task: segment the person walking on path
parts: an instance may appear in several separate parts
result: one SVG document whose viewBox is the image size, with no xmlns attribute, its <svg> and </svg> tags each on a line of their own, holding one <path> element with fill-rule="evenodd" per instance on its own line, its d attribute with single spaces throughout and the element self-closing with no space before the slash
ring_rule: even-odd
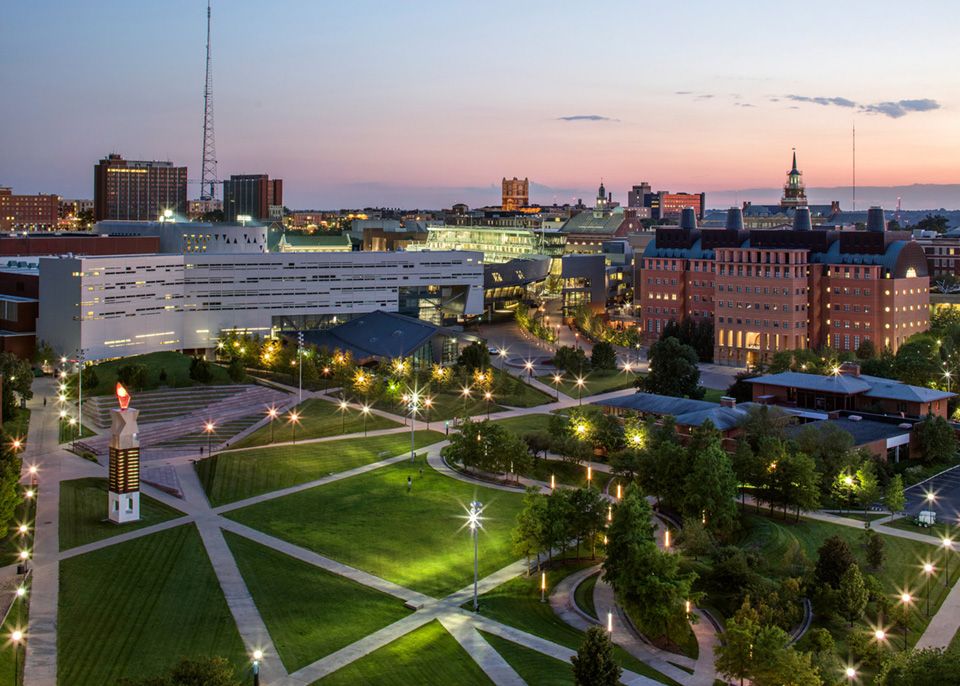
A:
<svg viewBox="0 0 960 686">
<path fill-rule="evenodd" d="M 407 490 L 408 494 L 411 491 L 412 487 L 412 477 L 408 475 L 407 482 Z"/>
</svg>

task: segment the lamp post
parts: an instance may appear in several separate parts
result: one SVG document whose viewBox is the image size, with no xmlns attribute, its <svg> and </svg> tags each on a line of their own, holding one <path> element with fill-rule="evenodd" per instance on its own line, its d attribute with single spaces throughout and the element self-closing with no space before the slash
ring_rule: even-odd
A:
<svg viewBox="0 0 960 686">
<path fill-rule="evenodd" d="M 553 382 L 555 386 L 556 394 L 556 399 L 559 403 L 560 398 L 559 397 L 559 384 L 562 382 L 563 378 L 562 374 L 558 373 L 555 373 L 552 378 Z"/>
<path fill-rule="evenodd" d="M 411 431 L 410 438 L 410 459 L 411 463 L 415 462 L 415 417 L 419 401 L 420 400 L 418 392 L 414 391 L 409 394 L 410 414 L 411 421 L 410 422 Z"/>
<path fill-rule="evenodd" d="M 941 540 L 941 544 L 944 549 L 944 555 L 945 571 L 944 586 L 947 588 L 950 584 L 949 557 L 952 550 L 953 540 L 948 536 L 944 536 Z"/>
<path fill-rule="evenodd" d="M 263 657 L 263 652 L 258 649 L 253 651 L 252 669 L 253 677 L 253 686 L 259 686 L 260 682 L 259 676 L 260 674 L 260 663 Z"/>
<path fill-rule="evenodd" d="M 904 605 L 903 626 L 903 647 L 905 651 L 908 646 L 908 635 L 909 613 L 910 605 L 912 604 L 913 598 L 909 592 L 903 592 L 900 596 L 900 602 Z"/>
<path fill-rule="evenodd" d="M 490 416 L 490 407 L 491 401 L 493 396 L 491 391 L 486 391 L 484 394 L 484 398 L 486 402 L 486 414 L 488 420 Z"/>
<path fill-rule="evenodd" d="M 851 683 L 856 680 L 857 676 L 857 672 L 855 668 L 851 666 L 847 666 L 844 672 L 846 679 Z"/>
<path fill-rule="evenodd" d="M 923 564 L 923 571 L 925 575 L 926 614 L 929 618 L 930 615 L 930 580 L 935 571 L 935 566 L 931 563 L 928 562 Z"/>
<path fill-rule="evenodd" d="M 13 683 L 17 685 L 19 674 L 19 659 L 20 645 L 23 640 L 23 634 L 21 630 L 17 629 L 12 632 L 11 636 L 11 640 L 13 644 L 15 661 L 14 659 L 14 676 Z"/>
<path fill-rule="evenodd" d="M 31 465 L 28 470 L 30 475 L 31 481 L 31 486 L 35 488 L 37 484 L 38 469 L 36 465 Z"/>
<path fill-rule="evenodd" d="M 474 547 L 474 582 L 473 609 L 474 613 L 478 611 L 478 574 L 479 570 L 478 563 L 478 533 L 480 528 L 482 528 L 482 503 L 479 501 L 471 501 L 468 513 L 468 523 L 473 537 Z"/>
<path fill-rule="evenodd" d="M 428 431 L 430 427 L 430 411 L 433 403 L 433 399 L 429 396 L 424 398 L 424 402 L 426 421 L 426 427 Z"/>
<path fill-rule="evenodd" d="M 215 429 L 215 425 L 213 421 L 207 421 L 204 426 L 204 431 L 207 435 L 207 451 L 208 457 L 212 457 L 212 453 L 211 444 L 212 435 Z"/>
<path fill-rule="evenodd" d="M 534 365 L 531 360 L 527 360 L 524 365 L 525 370 L 528 372 L 528 380 L 532 379 L 532 374 Z"/>
<path fill-rule="evenodd" d="M 289 421 L 292 427 L 292 442 L 294 446 L 296 443 L 296 427 L 299 422 L 300 418 L 299 413 L 294 410 L 289 413 Z"/>
<path fill-rule="evenodd" d="M 363 419 L 363 426 L 364 436 L 367 437 L 367 416 L 370 412 L 370 407 L 364 403 L 361 408 Z"/>
<path fill-rule="evenodd" d="M 341 413 L 342 424 L 341 433 L 345 433 L 345 415 L 349 405 L 345 399 L 341 399 L 339 405 L 339 410 Z"/>
<path fill-rule="evenodd" d="M 463 416 L 466 417 L 467 415 L 467 399 L 471 397 L 471 390 L 469 386 L 465 386 L 461 388 L 461 395 L 463 399 Z"/>
<path fill-rule="evenodd" d="M 267 414 L 269 418 L 270 430 L 270 443 L 272 444 L 274 441 L 274 422 L 278 415 L 278 411 L 275 406 L 270 406 L 267 411 Z"/>
<path fill-rule="evenodd" d="M 582 390 L 585 383 L 585 378 L 579 375 L 576 379 L 576 383 L 578 391 L 578 405 L 582 406 Z"/>
</svg>

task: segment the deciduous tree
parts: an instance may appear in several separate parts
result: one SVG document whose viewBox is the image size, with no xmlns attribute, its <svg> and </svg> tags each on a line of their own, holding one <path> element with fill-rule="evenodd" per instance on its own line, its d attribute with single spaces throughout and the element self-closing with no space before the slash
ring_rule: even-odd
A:
<svg viewBox="0 0 960 686">
<path fill-rule="evenodd" d="M 699 361 L 697 354 L 690 346 L 681 344 L 676 338 L 668 338 L 654 344 L 650 349 L 649 360 L 649 372 L 646 378 L 636 380 L 638 386 L 651 393 L 677 397 L 702 398 L 704 390 L 699 386 L 700 372 L 697 365 Z"/>
</svg>

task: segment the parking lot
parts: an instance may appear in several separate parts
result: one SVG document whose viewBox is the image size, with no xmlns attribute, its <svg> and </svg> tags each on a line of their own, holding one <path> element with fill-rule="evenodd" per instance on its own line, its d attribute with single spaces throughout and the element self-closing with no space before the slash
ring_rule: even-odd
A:
<svg viewBox="0 0 960 686">
<path fill-rule="evenodd" d="M 906 510 L 912 517 L 922 510 L 931 510 L 937 513 L 937 522 L 949 522 L 957 525 L 960 514 L 960 465 L 940 474 L 928 481 L 909 487 L 905 492 L 907 501 Z M 928 497 L 930 493 L 934 494 L 932 500 Z"/>
</svg>

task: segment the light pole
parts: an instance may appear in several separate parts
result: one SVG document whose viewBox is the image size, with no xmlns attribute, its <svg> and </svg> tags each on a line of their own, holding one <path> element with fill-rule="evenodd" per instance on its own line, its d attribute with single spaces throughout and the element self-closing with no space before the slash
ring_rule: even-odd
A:
<svg viewBox="0 0 960 686">
<path fill-rule="evenodd" d="M 582 390 L 585 384 L 585 378 L 579 375 L 576 379 L 576 383 L 578 391 L 578 405 L 582 407 Z"/>
<path fill-rule="evenodd" d="M 370 412 L 370 407 L 365 404 L 361 406 L 361 410 L 363 417 L 363 426 L 364 436 L 367 437 L 367 426 L 366 419 L 367 421 L 367 416 Z"/>
<path fill-rule="evenodd" d="M 13 644 L 15 660 L 14 661 L 14 678 L 13 683 L 18 684 L 19 668 L 19 659 L 20 645 L 23 639 L 23 634 L 21 630 L 17 629 L 12 632 L 11 636 L 11 640 Z"/>
<path fill-rule="evenodd" d="M 412 391 L 409 396 L 410 412 L 411 422 L 410 420 L 411 433 L 410 437 L 411 455 L 410 459 L 411 463 L 415 462 L 415 417 L 419 401 L 419 393 L 416 391 Z"/>
<path fill-rule="evenodd" d="M 900 597 L 900 602 L 904 605 L 903 624 L 903 647 L 905 651 L 908 646 L 908 638 L 909 610 L 913 600 L 912 595 L 908 592 L 903 592 Z"/>
<path fill-rule="evenodd" d="M 259 676 L 260 672 L 260 663 L 263 657 L 263 652 L 258 649 L 253 652 L 252 670 L 253 676 L 253 686 L 259 686 L 260 682 Z"/>
<path fill-rule="evenodd" d="M 426 421 L 426 427 L 428 431 L 430 427 L 430 410 L 434 401 L 431 397 L 425 397 L 424 402 Z"/>
<path fill-rule="evenodd" d="M 950 584 L 949 557 L 952 550 L 953 540 L 948 536 L 944 536 L 941 540 L 942 547 L 944 548 L 945 576 L 944 581 L 944 586 L 948 587 Z"/>
<path fill-rule="evenodd" d="M 491 401 L 493 396 L 491 391 L 486 391 L 484 394 L 484 398 L 486 402 L 486 414 L 488 420 L 490 416 L 490 407 Z"/>
<path fill-rule="evenodd" d="M 553 382 L 555 386 L 556 394 L 556 399 L 558 403 L 560 399 L 559 396 L 559 386 L 563 379 L 563 375 L 559 373 L 555 373 L 552 378 Z"/>
<path fill-rule="evenodd" d="M 296 443 L 296 427 L 299 422 L 300 418 L 299 412 L 294 411 L 289 412 L 289 421 L 292 427 L 292 442 L 294 446 Z"/>
<path fill-rule="evenodd" d="M 298 330 L 298 342 L 297 357 L 298 373 L 299 377 L 298 382 L 298 402 L 302 402 L 302 366 L 303 344 L 303 332 Z"/>
<path fill-rule="evenodd" d="M 466 417 L 467 415 L 467 399 L 471 397 L 471 390 L 469 386 L 465 386 L 461 388 L 461 395 L 463 399 L 463 416 Z"/>
<path fill-rule="evenodd" d="M 935 566 L 931 563 L 928 562 L 923 564 L 923 571 L 925 575 L 926 614 L 929 618 L 930 615 L 930 581 L 931 577 L 935 571 Z"/>
<path fill-rule="evenodd" d="M 278 415 L 278 411 L 275 406 L 270 406 L 267 411 L 269 419 L 270 429 L 270 443 L 272 444 L 274 441 L 274 422 Z"/>
<path fill-rule="evenodd" d="M 528 380 L 532 380 L 532 374 L 534 366 L 531 360 L 526 360 L 524 367 L 528 374 Z"/>
<path fill-rule="evenodd" d="M 341 433 L 345 433 L 345 415 L 349 405 L 346 400 L 341 399 L 339 405 L 339 409 L 341 413 L 342 422 L 342 426 Z"/>
<path fill-rule="evenodd" d="M 208 457 L 212 457 L 212 453 L 211 444 L 212 435 L 215 429 L 215 425 L 213 421 L 207 421 L 204 426 L 204 430 L 207 435 L 207 453 Z"/>
<path fill-rule="evenodd" d="M 480 528 L 482 528 L 482 503 L 479 501 L 472 501 L 469 506 L 468 519 L 469 526 L 473 537 L 474 547 L 474 584 L 473 607 L 474 612 L 478 612 L 478 575 L 479 571 L 478 562 L 478 533 Z"/>
<path fill-rule="evenodd" d="M 851 666 L 849 666 L 845 669 L 844 673 L 848 682 L 852 682 L 856 680 L 857 676 L 857 672 L 855 668 Z"/>
</svg>

